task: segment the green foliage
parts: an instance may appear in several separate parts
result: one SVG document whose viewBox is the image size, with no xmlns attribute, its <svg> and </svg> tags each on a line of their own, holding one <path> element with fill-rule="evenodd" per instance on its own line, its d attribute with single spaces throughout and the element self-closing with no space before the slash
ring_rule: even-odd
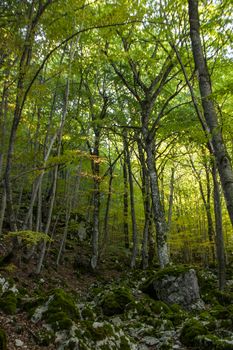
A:
<svg viewBox="0 0 233 350">
<path fill-rule="evenodd" d="M 101 305 L 104 314 L 108 316 L 111 316 L 116 314 L 120 314 L 124 312 L 126 305 L 133 301 L 133 296 L 130 289 L 129 289 L 125 287 L 118 287 L 120 288 L 115 288 L 109 291 L 107 291 L 105 295 L 104 295 L 100 305 Z"/>
<path fill-rule="evenodd" d="M 36 244 L 43 240 L 44 241 L 48 242 L 52 242 L 52 240 L 50 236 L 49 235 L 42 232 L 33 231 L 29 230 L 25 230 L 21 231 L 11 232 L 8 233 L 8 237 L 17 237 L 27 244 L 32 245 Z"/>
<path fill-rule="evenodd" d="M 15 293 L 13 291 L 9 290 L 2 294 L 2 295 L 0 298 L 0 309 L 7 314 L 8 314 L 12 315 L 16 313 L 17 303 L 17 297 Z"/>
<path fill-rule="evenodd" d="M 51 298 L 49 301 L 47 312 L 46 310 L 43 315 L 43 319 L 45 319 L 48 324 L 50 324 L 55 331 L 60 330 L 68 329 L 72 326 L 73 322 L 80 319 L 80 313 L 75 301 L 70 294 L 66 293 L 63 289 L 55 289 L 51 294 Z"/>
<path fill-rule="evenodd" d="M 183 344 L 187 346 L 197 346 L 198 343 L 197 338 L 197 337 L 201 335 L 205 335 L 209 332 L 207 330 L 201 322 L 195 319 L 192 319 L 187 322 L 186 322 L 182 328 L 180 336 L 180 339 Z"/>
<path fill-rule="evenodd" d="M 36 342 L 36 343 L 40 346 L 48 347 L 53 341 L 54 343 L 55 338 L 54 333 L 51 331 L 44 329 L 42 329 L 36 333 L 36 338 L 35 336 Z"/>
</svg>

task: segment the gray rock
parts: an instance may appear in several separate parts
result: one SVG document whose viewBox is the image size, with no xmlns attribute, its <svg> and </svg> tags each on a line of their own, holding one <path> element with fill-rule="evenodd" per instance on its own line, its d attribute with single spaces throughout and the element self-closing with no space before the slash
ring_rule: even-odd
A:
<svg viewBox="0 0 233 350">
<path fill-rule="evenodd" d="M 143 337 L 141 341 L 147 345 L 149 346 L 153 346 L 158 344 L 160 342 L 159 339 L 151 336 L 145 336 L 147 337 Z"/>
<path fill-rule="evenodd" d="M 185 308 L 189 310 L 198 309 L 202 309 L 204 306 L 204 302 L 201 300 L 200 295 L 198 281 L 195 270 L 191 269 L 180 273 L 181 274 L 172 275 L 172 273 L 165 275 L 161 278 L 153 280 L 153 287 L 155 291 L 157 298 L 169 304 L 178 304 Z"/>
<path fill-rule="evenodd" d="M 23 341 L 22 341 L 19 339 L 15 339 L 15 343 L 16 347 L 23 347 L 24 344 Z"/>
<path fill-rule="evenodd" d="M 138 344 L 137 346 L 137 350 L 149 350 L 148 346 L 147 346 L 144 344 Z"/>
</svg>

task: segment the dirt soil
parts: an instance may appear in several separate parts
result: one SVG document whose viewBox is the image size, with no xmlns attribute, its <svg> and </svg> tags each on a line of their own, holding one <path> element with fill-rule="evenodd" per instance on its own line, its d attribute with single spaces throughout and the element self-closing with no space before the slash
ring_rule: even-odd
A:
<svg viewBox="0 0 233 350">
<path fill-rule="evenodd" d="M 35 268 L 35 261 L 31 261 L 30 263 L 22 263 L 20 268 L 12 264 L 5 267 L 0 267 L 0 276 L 3 276 L 7 278 L 13 278 L 18 289 L 23 288 L 27 290 L 27 293 L 30 297 L 39 287 L 42 292 L 61 287 L 68 291 L 72 291 L 82 295 L 86 294 L 91 284 L 97 281 L 111 281 L 121 276 L 122 272 L 114 269 L 114 263 L 108 261 L 102 262 L 95 273 L 86 267 L 86 271 L 78 272 L 78 269 L 74 268 L 75 257 L 79 256 L 79 252 L 70 251 L 66 254 L 66 258 L 62 265 L 57 268 L 54 262 L 54 258 L 48 258 L 47 263 L 39 276 L 34 274 Z M 18 350 L 22 349 L 37 350 L 41 349 L 53 350 L 57 349 L 56 344 L 44 347 L 36 345 L 36 335 L 38 331 L 42 329 L 41 323 L 33 323 L 25 312 L 18 310 L 15 315 L 7 315 L 0 311 L 0 327 L 6 331 L 7 337 L 7 350 Z M 83 251 L 81 255 L 83 256 Z"/>
</svg>

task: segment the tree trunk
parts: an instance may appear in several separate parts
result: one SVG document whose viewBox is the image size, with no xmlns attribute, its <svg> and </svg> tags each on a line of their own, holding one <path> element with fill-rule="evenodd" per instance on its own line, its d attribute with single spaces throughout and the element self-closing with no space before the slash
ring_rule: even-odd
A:
<svg viewBox="0 0 233 350">
<path fill-rule="evenodd" d="M 130 158 L 130 152 L 128 143 L 127 139 L 127 135 L 125 131 L 123 138 L 124 146 L 124 148 L 126 152 L 126 159 L 128 171 L 128 175 L 130 194 L 130 203 L 131 213 L 132 227 L 133 243 L 133 247 L 131 261 L 130 266 L 131 264 L 131 268 L 135 268 L 136 264 L 136 259 L 138 252 L 138 243 L 137 232 L 136 215 L 135 210 L 134 193 L 134 189 L 132 172 Z"/>
<path fill-rule="evenodd" d="M 150 188 L 148 172 L 146 165 L 145 155 L 144 154 L 142 145 L 141 140 L 138 140 L 138 145 L 139 157 L 141 166 L 142 174 L 142 193 L 144 208 L 144 216 L 145 218 L 143 231 L 142 252 L 142 261 L 143 269 L 149 268 L 148 267 L 149 263 L 148 248 L 149 232 L 150 226 L 150 218 L 151 214 L 150 205 Z"/>
<path fill-rule="evenodd" d="M 17 88 L 15 106 L 13 120 L 11 128 L 8 148 L 6 158 L 6 166 L 4 176 L 4 180 L 6 192 L 6 197 L 7 213 L 9 220 L 11 231 L 17 231 L 17 227 L 15 214 L 12 195 L 11 177 L 12 161 L 14 148 L 18 126 L 20 122 L 22 114 L 28 91 L 25 91 L 25 86 L 27 71 L 29 67 L 31 62 L 32 50 L 35 34 L 35 30 L 38 23 L 43 13 L 52 0 L 47 0 L 43 5 L 39 3 L 37 9 L 34 5 L 34 1 L 32 4 L 29 4 L 27 20 L 28 25 L 27 25 L 24 44 L 19 64 L 18 75 Z M 15 249 L 17 249 L 17 240 L 14 240 L 13 245 L 16 243 Z"/>
<path fill-rule="evenodd" d="M 218 263 L 218 268 L 219 290 L 223 290 L 225 286 L 226 282 L 226 262 L 225 255 L 224 240 L 222 222 L 222 216 L 221 203 L 220 192 L 217 175 L 217 169 L 215 164 L 213 164 L 212 172 L 214 187 L 214 206 L 215 216 L 216 238 L 216 247 Z"/>
<path fill-rule="evenodd" d="M 188 0 L 189 6 L 190 35 L 192 44 L 192 49 L 194 60 L 199 82 L 199 87 L 204 115 L 211 137 L 214 151 L 214 155 L 219 173 L 221 182 L 229 215 L 232 224 L 233 226 L 233 173 L 231 164 L 223 139 L 221 129 L 221 125 L 219 124 L 217 115 L 214 104 L 211 85 L 211 82 L 207 66 L 202 47 L 200 33 L 200 27 L 198 9 L 198 0 Z"/>
<path fill-rule="evenodd" d="M 106 246 L 108 242 L 109 238 L 109 214 L 111 201 L 112 193 L 113 172 L 113 171 L 111 163 L 110 165 L 109 172 L 110 178 L 109 176 L 108 192 L 106 206 L 104 219 L 103 234 L 103 238 L 102 249 L 101 254 L 104 254 Z"/>
<path fill-rule="evenodd" d="M 100 177 L 99 154 L 99 148 L 100 136 L 100 132 L 98 128 L 96 128 L 94 132 L 95 132 L 94 150 L 92 154 L 92 169 L 94 182 L 93 197 L 93 223 L 92 246 L 92 250 L 91 265 L 92 269 L 96 269 L 98 261 L 99 253 L 99 222 L 100 200 Z"/>
<path fill-rule="evenodd" d="M 151 192 L 153 209 L 153 213 L 155 222 L 156 230 L 156 238 L 158 255 L 160 267 L 162 268 L 169 264 L 169 259 L 167 243 L 167 237 L 168 229 L 165 217 L 160 198 L 160 194 L 158 184 L 158 178 L 155 163 L 155 158 L 153 152 L 152 146 L 152 142 L 146 143 L 147 165 L 148 169 L 150 178 Z"/>
<path fill-rule="evenodd" d="M 169 199 L 168 216 L 168 230 L 170 230 L 171 229 L 172 217 L 173 204 L 174 194 L 174 185 L 175 173 L 175 169 L 173 166 L 171 170 L 170 188 Z"/>
<path fill-rule="evenodd" d="M 3 187 L 2 199 L 1 203 L 0 218 L 0 236 L 2 235 L 2 231 L 3 227 L 4 218 L 6 206 L 6 194 L 5 187 Z"/>
<path fill-rule="evenodd" d="M 124 236 L 125 248 L 128 249 L 129 247 L 129 234 L 128 215 L 128 206 L 129 208 L 128 201 L 128 174 L 127 170 L 126 153 L 125 149 L 124 148 L 123 171 L 124 186 L 123 205 L 123 226 Z"/>
<path fill-rule="evenodd" d="M 57 156 L 59 157 L 61 154 L 62 140 L 63 130 L 66 118 L 68 106 L 69 90 L 70 83 L 69 76 L 68 76 L 66 84 L 66 88 L 65 90 L 63 108 L 60 125 L 58 135 L 58 141 Z M 57 185 L 58 171 L 59 166 L 57 165 L 56 164 L 54 171 L 54 175 L 51 195 L 47 221 L 45 229 L 45 234 L 47 234 L 48 235 L 52 218 L 52 213 L 53 211 L 56 194 Z M 42 267 L 46 251 L 47 242 L 45 239 L 43 242 L 41 251 L 39 259 L 36 270 L 36 274 L 40 274 Z"/>
<path fill-rule="evenodd" d="M 199 187 L 201 196 L 204 206 L 206 214 L 208 229 L 208 238 L 211 245 L 212 254 L 213 262 L 214 260 L 214 252 L 213 248 L 214 236 L 215 235 L 214 230 L 214 226 L 211 213 L 210 200 L 210 187 L 209 189 L 210 184 L 208 184 L 208 175 L 207 178 L 207 196 L 205 196 L 204 190 L 202 182 L 200 175 L 197 170 L 193 161 L 190 156 L 190 160 L 193 172 L 198 182 Z"/>
</svg>

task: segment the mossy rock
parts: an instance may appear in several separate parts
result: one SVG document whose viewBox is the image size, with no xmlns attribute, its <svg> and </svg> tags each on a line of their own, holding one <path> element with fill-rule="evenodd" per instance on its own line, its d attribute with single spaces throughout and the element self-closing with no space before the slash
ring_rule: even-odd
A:
<svg viewBox="0 0 233 350">
<path fill-rule="evenodd" d="M 207 303 L 213 305 L 218 303 L 218 299 L 216 293 L 218 287 L 218 283 L 217 276 L 215 276 L 212 272 L 207 270 L 208 271 L 198 270 L 197 273 L 198 280 L 200 291 L 201 297 L 205 303 Z"/>
<path fill-rule="evenodd" d="M 73 321 L 76 322 L 80 319 L 80 313 L 75 301 L 71 295 L 67 293 L 62 289 L 55 289 L 51 294 L 47 302 L 48 304 L 47 311 L 43 312 L 42 319 L 46 321 L 52 327 L 54 331 L 70 329 L 73 323 Z"/>
<path fill-rule="evenodd" d="M 181 341 L 184 345 L 189 346 L 196 346 L 197 344 L 197 337 L 200 336 L 208 334 L 208 331 L 203 324 L 199 321 L 195 319 L 192 319 L 187 322 L 184 325 L 181 331 L 180 338 Z"/>
<path fill-rule="evenodd" d="M 50 314 L 47 314 L 46 321 L 51 326 L 54 331 L 65 330 L 67 330 L 71 328 L 73 323 L 71 319 L 68 317 L 66 313 L 62 311 L 58 311 Z"/>
<path fill-rule="evenodd" d="M 180 305 L 176 304 L 172 304 L 171 306 L 170 304 L 170 309 L 166 314 L 166 318 L 170 320 L 173 324 L 175 326 L 177 326 L 183 323 L 184 319 L 186 319 L 188 315 L 188 314 Z"/>
<path fill-rule="evenodd" d="M 32 316 L 36 308 L 44 303 L 45 299 L 45 297 L 41 297 L 43 296 L 39 297 L 34 297 L 22 298 L 20 299 L 20 303 L 19 305 L 20 309 L 24 310 L 25 311 L 29 314 L 29 317 L 33 317 Z"/>
<path fill-rule="evenodd" d="M 228 308 L 223 306 L 219 304 L 217 306 L 216 304 L 213 308 L 209 309 L 211 310 L 209 311 L 212 316 L 217 319 L 227 319 L 231 317 L 231 313 L 229 309 Z"/>
<path fill-rule="evenodd" d="M 131 350 L 132 348 L 132 344 L 130 344 L 129 339 L 127 337 L 123 336 L 121 336 L 120 339 L 120 346 L 119 350 Z"/>
<path fill-rule="evenodd" d="M 158 271 L 155 275 L 155 279 L 157 280 L 161 280 L 166 276 L 172 276 L 176 277 L 185 273 L 191 269 L 193 267 L 182 265 L 176 265 L 174 266 L 169 266 L 162 269 Z"/>
<path fill-rule="evenodd" d="M 2 329 L 0 329 L 0 350 L 7 350 L 7 339 L 5 331 Z"/>
<path fill-rule="evenodd" d="M 127 314 L 129 311 L 131 316 L 133 312 L 134 313 L 137 315 L 143 315 L 147 317 L 149 317 L 151 314 L 151 309 L 148 303 L 144 303 L 140 300 L 136 300 L 131 302 L 126 306 L 125 311 Z"/>
<path fill-rule="evenodd" d="M 112 325 L 106 322 L 94 322 L 86 321 L 85 324 L 85 326 L 88 331 L 91 335 L 91 337 L 94 342 L 102 340 L 113 336 L 114 334 L 114 329 Z"/>
<path fill-rule="evenodd" d="M 160 314 L 166 314 L 170 312 L 171 310 L 167 304 L 161 301 L 152 301 L 151 305 L 150 305 L 152 312 L 159 315 Z"/>
<path fill-rule="evenodd" d="M 116 288 L 110 291 L 104 295 L 102 301 L 101 300 L 101 305 L 104 315 L 108 316 L 112 316 L 116 314 L 120 314 L 124 312 L 126 305 L 133 301 L 134 299 L 130 289 L 123 287 L 119 287 L 121 288 Z"/>
<path fill-rule="evenodd" d="M 0 309 L 7 314 L 8 314 L 12 315 L 16 313 L 17 303 L 17 297 L 14 292 L 9 290 L 10 291 L 7 291 L 1 296 L 0 301 Z"/>
<path fill-rule="evenodd" d="M 55 337 L 54 332 L 50 331 L 46 329 L 43 329 L 36 333 L 36 335 L 35 340 L 38 345 L 43 346 L 49 346 L 53 341 L 54 343 Z"/>
<path fill-rule="evenodd" d="M 148 277 L 147 277 L 145 281 L 144 281 L 140 284 L 139 289 L 144 293 L 154 298 L 155 296 L 155 291 L 153 285 L 154 279 L 155 281 L 156 272 L 151 272 Z"/>
<path fill-rule="evenodd" d="M 217 335 L 207 334 L 209 335 L 204 335 L 196 337 L 196 345 L 198 349 L 205 350 L 233 350 L 233 345 L 232 340 L 222 339 L 216 336 Z"/>
<path fill-rule="evenodd" d="M 170 312 L 170 309 L 168 305 L 161 301 L 156 301 L 150 298 L 151 297 L 144 296 L 146 297 L 139 299 L 141 300 L 134 300 L 126 306 L 126 312 L 135 310 L 135 312 L 139 315 L 141 315 L 146 316 L 144 315 L 150 316 L 154 314 L 158 315 L 163 314 Z"/>
<path fill-rule="evenodd" d="M 71 295 L 67 293 L 62 289 L 55 289 L 57 290 L 53 291 L 51 301 L 49 302 L 48 309 L 45 313 L 45 318 L 49 317 L 50 314 L 55 314 L 59 312 L 61 312 L 65 313 L 68 317 L 75 321 L 80 319 L 80 313 L 75 301 Z"/>
<path fill-rule="evenodd" d="M 230 319 L 222 319 L 224 320 L 220 320 L 219 323 L 219 327 L 222 328 L 229 330 L 232 330 L 233 328 L 233 321 Z"/>
<path fill-rule="evenodd" d="M 89 306 L 85 306 L 81 311 L 81 315 L 84 320 L 90 320 L 94 321 L 96 317 L 96 315 L 92 308 Z"/>
</svg>

